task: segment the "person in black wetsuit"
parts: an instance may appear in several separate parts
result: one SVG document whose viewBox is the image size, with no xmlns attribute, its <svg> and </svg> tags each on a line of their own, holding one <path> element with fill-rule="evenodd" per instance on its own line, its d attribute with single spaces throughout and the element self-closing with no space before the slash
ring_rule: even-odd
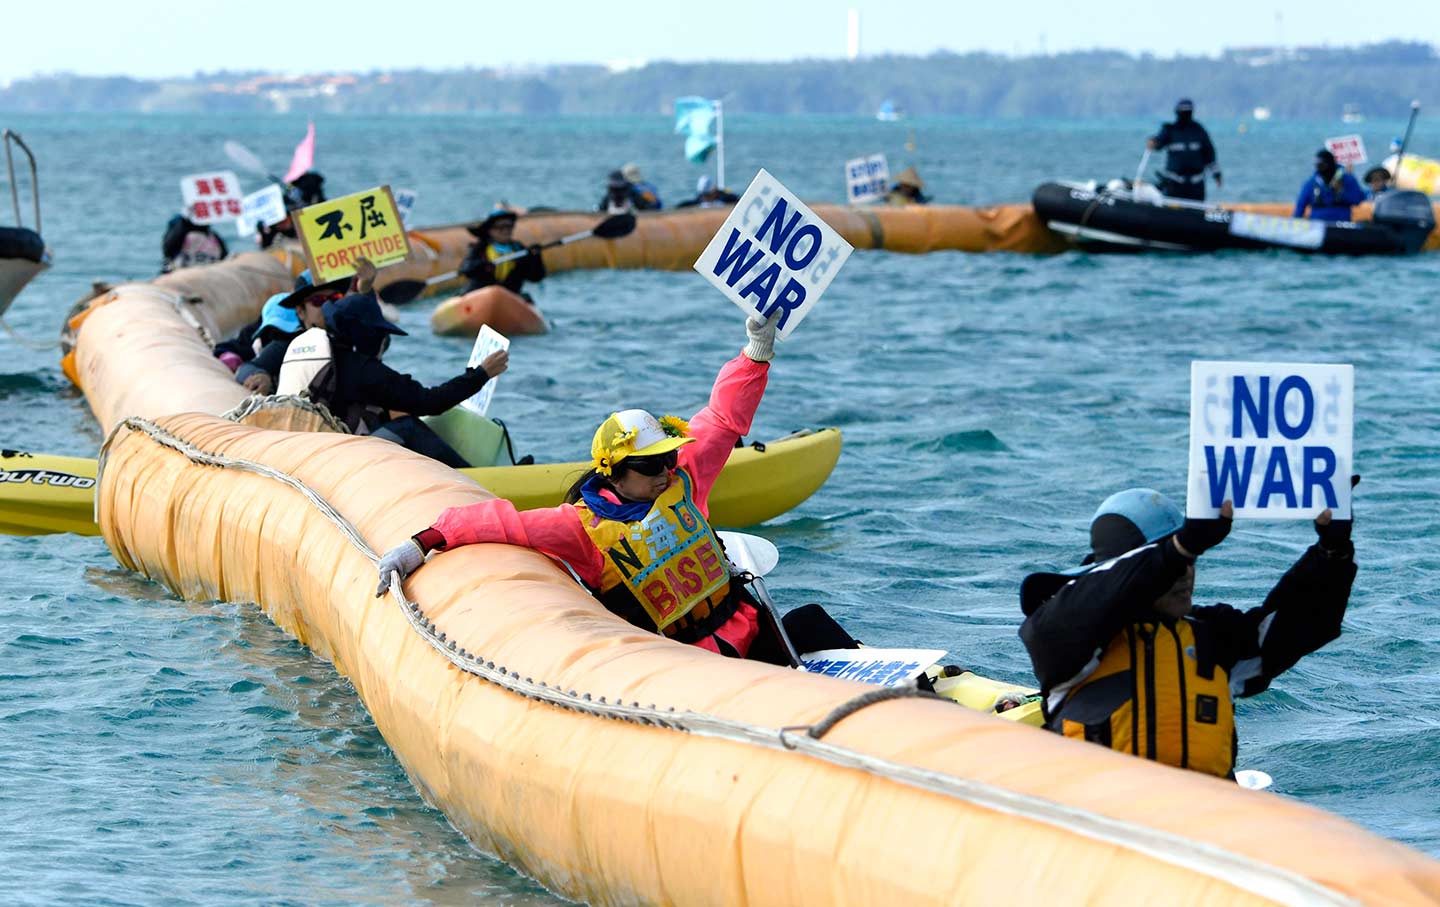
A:
<svg viewBox="0 0 1440 907">
<path fill-rule="evenodd" d="M 546 277 L 546 269 L 539 245 L 524 246 L 514 241 L 513 236 L 518 214 L 506 207 L 495 207 L 482 223 L 465 228 L 478 241 L 471 245 L 459 269 L 459 273 L 468 279 L 465 292 L 496 284 L 522 296 L 533 304 L 533 299 L 521 289 L 525 283 L 538 283 Z M 498 259 L 518 252 L 529 252 L 525 256 L 513 261 L 497 262 Z"/>
<path fill-rule="evenodd" d="M 1205 177 L 1207 172 L 1213 176 L 1217 188 L 1222 185 L 1222 178 L 1213 144 L 1207 132 L 1201 124 L 1193 119 L 1194 103 L 1188 98 L 1179 100 L 1175 108 L 1176 121 L 1162 125 L 1158 133 L 1147 139 L 1147 147 L 1152 150 L 1163 150 L 1167 153 L 1164 167 L 1158 171 L 1160 191 L 1168 197 L 1200 201 L 1205 200 Z"/>
<path fill-rule="evenodd" d="M 391 336 L 407 333 L 383 317 L 373 290 L 374 265 L 361 258 L 355 282 L 358 292 L 344 294 L 348 279 L 297 290 L 281 304 L 295 307 L 306 330 L 291 343 L 279 376 L 282 393 L 292 384 L 300 385 L 310 399 L 323 404 L 355 434 L 374 434 L 458 469 L 472 465 L 417 417 L 443 413 L 479 391 L 489 379 L 496 377 L 508 368 L 508 353 L 502 350 L 492 353 L 481 364 L 431 388 L 385 365 L 380 359 Z M 314 353 L 316 334 L 323 334 L 324 352 Z M 296 346 L 311 346 L 311 355 L 301 357 Z M 288 369 L 296 369 L 293 383 L 286 374 Z"/>
<path fill-rule="evenodd" d="M 1327 508 L 1314 521 L 1318 537 L 1278 582 L 1260 606 L 1243 611 L 1225 604 L 1194 607 L 1195 560 L 1229 534 L 1233 506 L 1226 500 L 1217 519 L 1184 518 L 1177 507 L 1157 491 L 1136 488 L 1118 493 L 1103 502 L 1091 523 L 1091 552 L 1082 568 L 1061 573 L 1036 573 L 1023 580 L 1020 596 L 1025 619 L 1019 632 L 1043 691 L 1046 727 L 1063 735 L 1179 767 L 1225 777 L 1233 776 L 1236 748 L 1233 699 L 1262 693 L 1276 676 L 1339 636 L 1356 570 L 1350 520 L 1336 520 Z"/>
</svg>

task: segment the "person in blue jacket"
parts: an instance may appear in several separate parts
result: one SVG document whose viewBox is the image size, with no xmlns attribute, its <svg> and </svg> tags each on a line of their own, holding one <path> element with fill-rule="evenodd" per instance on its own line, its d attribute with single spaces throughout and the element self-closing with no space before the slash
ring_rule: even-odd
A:
<svg viewBox="0 0 1440 907">
<path fill-rule="evenodd" d="M 1366 200 L 1366 193 L 1356 178 L 1337 163 L 1333 154 L 1328 150 L 1321 149 L 1315 156 L 1315 172 L 1302 184 L 1292 216 L 1299 219 L 1307 216 L 1313 220 L 1336 221 L 1349 221 L 1351 216 L 1351 207 Z"/>
</svg>

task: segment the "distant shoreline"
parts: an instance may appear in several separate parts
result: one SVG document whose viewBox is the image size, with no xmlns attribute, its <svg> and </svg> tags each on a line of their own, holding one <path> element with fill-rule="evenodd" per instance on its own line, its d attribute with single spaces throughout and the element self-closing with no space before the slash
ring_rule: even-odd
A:
<svg viewBox="0 0 1440 907">
<path fill-rule="evenodd" d="M 825 114 L 871 116 L 887 100 L 904 116 L 969 116 L 1001 118 L 1118 119 L 1155 116 L 1184 94 L 1196 98 L 1200 119 L 1248 119 L 1257 107 L 1267 108 L 1276 119 L 1337 118 L 1346 107 L 1372 118 L 1403 117 L 1413 99 L 1428 107 L 1440 102 L 1440 56 L 1434 46 L 1416 42 L 1389 42 L 1348 48 L 1240 48 L 1212 57 L 1159 58 L 1116 51 L 1084 51 L 1046 56 L 1008 57 L 982 53 L 871 57 L 858 60 L 805 60 L 788 63 L 657 63 L 616 71 L 597 65 L 494 69 L 281 75 L 262 73 L 204 73 L 186 78 L 146 80 L 117 76 L 44 75 L 0 84 L 0 113 L 432 114 L 579 115 L 669 114 L 676 95 L 695 94 L 725 98 L 728 111 L 744 114 Z"/>
</svg>

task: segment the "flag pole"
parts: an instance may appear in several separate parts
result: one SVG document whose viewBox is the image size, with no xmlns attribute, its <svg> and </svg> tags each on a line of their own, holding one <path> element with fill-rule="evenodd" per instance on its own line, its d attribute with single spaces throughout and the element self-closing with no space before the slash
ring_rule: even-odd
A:
<svg viewBox="0 0 1440 907">
<path fill-rule="evenodd" d="M 717 139 L 717 189 L 726 189 L 725 176 L 723 124 L 723 103 L 719 98 L 713 101 L 716 113 Z"/>
</svg>

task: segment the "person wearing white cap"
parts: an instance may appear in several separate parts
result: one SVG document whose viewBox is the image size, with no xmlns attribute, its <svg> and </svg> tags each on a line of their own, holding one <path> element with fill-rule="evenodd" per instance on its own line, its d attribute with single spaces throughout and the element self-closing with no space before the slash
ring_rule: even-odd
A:
<svg viewBox="0 0 1440 907">
<path fill-rule="evenodd" d="M 1356 570 L 1350 520 L 1336 520 L 1326 508 L 1313 523 L 1319 540 L 1302 554 L 1259 606 L 1245 611 L 1224 604 L 1193 606 L 1196 558 L 1225 539 L 1231 529 L 1233 503 L 1224 501 L 1217 519 L 1184 518 L 1176 505 L 1154 489 L 1136 488 L 1116 493 L 1101 504 L 1091 522 L 1091 552 L 1076 570 L 1028 575 L 1020 587 L 1021 608 L 1026 618 L 1019 631 L 1042 689 L 1046 727 L 1063 735 L 1182 768 L 1233 778 L 1236 750 L 1234 699 L 1263 693 L 1274 678 L 1339 635 Z"/>
<path fill-rule="evenodd" d="M 663 206 L 657 187 L 652 183 L 645 180 L 638 164 L 631 162 L 624 165 L 620 171 L 625 180 L 631 185 L 636 210 L 661 210 Z"/>
<path fill-rule="evenodd" d="M 708 522 L 708 495 L 737 442 L 748 430 L 766 388 L 779 313 L 764 321 L 752 317 L 746 322 L 747 343 L 741 354 L 721 368 L 707 405 L 689 421 L 630 408 L 610 414 L 593 433 L 590 470 L 575 483 L 565 503 L 555 508 L 520 511 L 507 500 L 495 499 L 445 510 L 432 525 L 391 549 L 380 561 L 377 596 L 387 590 L 393 574 L 403 580 L 425 563 L 427 553 L 478 543 L 523 544 L 567 565 L 604 606 L 635 626 L 721 654 L 788 664 L 777 630 L 743 585 L 732 577 L 722 545 Z M 799 611 L 807 616 L 800 626 L 816 626 L 819 606 L 805 606 L 785 616 L 786 631 Z M 813 648 L 839 647 L 828 641 Z"/>
</svg>

